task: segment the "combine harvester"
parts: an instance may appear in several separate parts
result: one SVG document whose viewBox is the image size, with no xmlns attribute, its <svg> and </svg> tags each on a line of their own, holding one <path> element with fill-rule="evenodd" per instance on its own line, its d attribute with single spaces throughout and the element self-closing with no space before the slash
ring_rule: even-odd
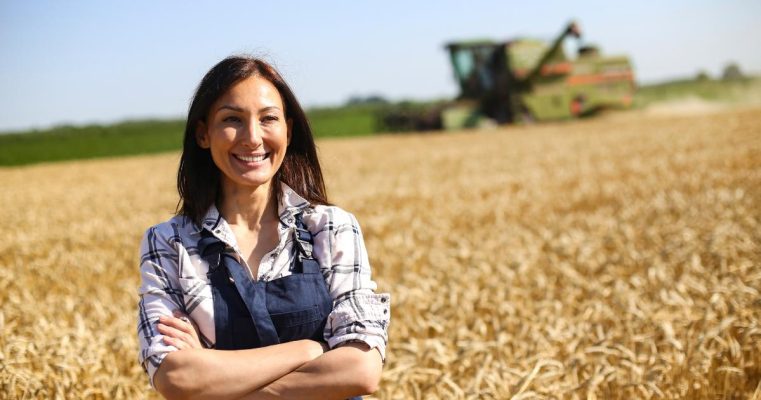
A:
<svg viewBox="0 0 761 400">
<path fill-rule="evenodd" d="M 572 21 L 551 44 L 535 39 L 516 39 L 503 42 L 485 41 L 454 42 L 447 45 L 455 76 L 460 88 L 460 94 L 456 100 L 431 109 L 405 110 L 392 110 L 384 115 L 382 123 L 387 130 L 458 129 L 508 123 L 525 123 L 576 118 L 592 115 L 601 110 L 611 108 L 628 108 L 632 103 L 635 87 L 634 76 L 630 61 L 626 56 L 603 57 L 594 46 L 578 46 L 578 57 L 570 60 L 565 53 L 562 43 L 570 36 L 580 40 L 581 34 L 578 25 Z"/>
</svg>

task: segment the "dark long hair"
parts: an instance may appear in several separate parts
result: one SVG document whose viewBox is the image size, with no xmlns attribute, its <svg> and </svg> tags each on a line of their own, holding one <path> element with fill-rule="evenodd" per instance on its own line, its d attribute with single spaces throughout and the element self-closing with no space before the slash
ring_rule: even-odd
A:
<svg viewBox="0 0 761 400">
<path fill-rule="evenodd" d="M 253 76 L 261 77 L 268 80 L 277 88 L 284 104 L 286 119 L 292 120 L 291 137 L 283 162 L 273 178 L 270 195 L 279 203 L 281 192 L 281 183 L 285 183 L 312 204 L 329 204 L 312 132 L 305 114 L 294 94 L 282 77 L 271 65 L 264 61 L 250 56 L 230 56 L 217 64 L 204 76 L 197 89 L 190 106 L 185 129 L 182 153 L 177 176 L 177 185 L 180 198 L 177 209 L 177 213 L 188 217 L 199 225 L 210 206 L 221 199 L 221 173 L 212 160 L 210 150 L 201 148 L 196 141 L 196 130 L 200 122 L 205 122 L 213 104 L 236 83 Z"/>
</svg>

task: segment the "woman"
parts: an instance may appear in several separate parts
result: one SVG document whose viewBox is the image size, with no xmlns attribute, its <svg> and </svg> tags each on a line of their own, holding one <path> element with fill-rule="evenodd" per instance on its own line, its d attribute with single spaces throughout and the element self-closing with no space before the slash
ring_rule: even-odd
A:
<svg viewBox="0 0 761 400">
<path fill-rule="evenodd" d="M 287 84 L 269 64 L 255 58 L 235 56 L 225 59 L 211 69 L 201 81 L 189 109 L 178 176 L 180 202 L 178 215 L 147 230 L 141 245 L 141 277 L 138 332 L 141 346 L 140 360 L 156 389 L 167 398 L 263 399 L 268 398 L 344 398 L 371 393 L 377 389 L 386 345 L 389 316 L 389 294 L 376 294 L 361 233 L 354 216 L 339 208 L 329 205 L 313 138 L 305 114 Z"/>
</svg>

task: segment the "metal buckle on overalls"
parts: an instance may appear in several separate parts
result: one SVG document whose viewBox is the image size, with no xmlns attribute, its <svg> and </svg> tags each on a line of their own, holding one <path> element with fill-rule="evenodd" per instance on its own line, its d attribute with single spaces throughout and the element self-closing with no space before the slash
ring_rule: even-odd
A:
<svg viewBox="0 0 761 400">
<path fill-rule="evenodd" d="M 199 254 L 203 260 L 207 262 L 209 266 L 209 269 L 206 276 L 208 276 L 215 272 L 218 268 L 222 261 L 221 258 L 226 246 L 225 244 L 215 237 L 210 235 L 205 235 L 199 242 L 198 246 Z"/>
<path fill-rule="evenodd" d="M 300 252 L 305 258 L 311 258 L 313 249 L 311 243 L 309 243 L 308 238 L 311 238 L 311 234 L 308 230 L 294 227 L 294 236 L 295 244 L 297 245 Z M 301 237 L 302 233 L 305 233 L 306 239 Z"/>
</svg>

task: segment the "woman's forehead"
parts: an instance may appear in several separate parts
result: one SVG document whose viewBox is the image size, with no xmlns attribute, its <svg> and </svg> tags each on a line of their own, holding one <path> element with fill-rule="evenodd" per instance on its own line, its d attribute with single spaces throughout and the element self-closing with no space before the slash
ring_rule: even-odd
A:
<svg viewBox="0 0 761 400">
<path fill-rule="evenodd" d="M 258 109 L 275 107 L 284 110 L 284 105 L 282 97 L 276 87 L 268 80 L 259 76 L 252 76 L 235 83 L 215 102 L 213 112 L 224 106 L 231 106 L 235 108 L 246 109 L 254 108 Z"/>
</svg>

